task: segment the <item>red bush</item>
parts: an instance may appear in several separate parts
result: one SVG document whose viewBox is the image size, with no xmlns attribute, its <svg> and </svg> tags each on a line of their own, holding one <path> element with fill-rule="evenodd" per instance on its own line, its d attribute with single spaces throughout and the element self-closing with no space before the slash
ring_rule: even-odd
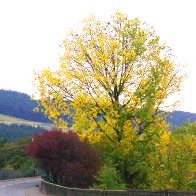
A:
<svg viewBox="0 0 196 196">
<path fill-rule="evenodd" d="M 53 182 L 58 183 L 65 186 L 74 187 L 78 187 L 85 188 L 91 185 L 94 181 L 93 176 L 96 175 L 98 169 L 101 163 L 100 159 L 97 152 L 88 144 L 80 140 L 76 134 L 71 132 L 63 132 L 55 128 L 56 129 L 39 134 L 34 137 L 32 141 L 27 148 L 27 153 L 31 156 L 38 160 L 41 168 L 45 170 Z"/>
</svg>

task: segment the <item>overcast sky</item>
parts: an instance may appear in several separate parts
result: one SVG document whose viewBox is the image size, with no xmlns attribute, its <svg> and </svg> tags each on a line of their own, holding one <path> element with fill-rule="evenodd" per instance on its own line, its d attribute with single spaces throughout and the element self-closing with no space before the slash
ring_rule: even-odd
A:
<svg viewBox="0 0 196 196">
<path fill-rule="evenodd" d="M 188 77 L 184 83 L 182 92 L 183 98 L 183 104 L 177 109 L 196 113 L 196 91 L 195 87 L 196 83 L 196 53 L 196 21 L 196 0 L 103 0 L 0 0 L 0 88 L 14 90 L 27 93 L 31 95 L 33 92 L 32 82 L 33 78 L 33 70 L 38 70 L 49 67 L 57 67 L 60 53 L 59 46 L 66 35 L 67 31 L 71 28 L 77 28 L 81 20 L 93 14 L 103 19 L 108 18 L 117 10 L 122 12 L 128 14 L 129 18 L 138 17 L 155 28 L 157 35 L 173 49 L 173 53 L 177 58 L 178 62 L 185 66 L 185 70 Z"/>
</svg>

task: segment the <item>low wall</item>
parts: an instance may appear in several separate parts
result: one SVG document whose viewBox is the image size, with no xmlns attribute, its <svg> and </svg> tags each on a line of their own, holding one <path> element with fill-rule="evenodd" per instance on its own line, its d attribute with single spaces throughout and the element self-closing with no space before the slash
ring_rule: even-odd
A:
<svg viewBox="0 0 196 196">
<path fill-rule="evenodd" d="M 38 169 L 25 169 L 21 170 L 5 169 L 1 169 L 0 172 L 0 180 L 10 179 L 17 178 L 26 177 L 39 176 L 43 174 L 43 171 L 42 171 Z"/>
<path fill-rule="evenodd" d="M 191 196 L 196 195 L 196 191 L 182 191 L 164 190 L 157 191 L 139 190 L 131 190 L 133 189 L 125 190 L 104 190 L 86 189 L 70 188 L 61 186 L 47 182 L 42 179 L 41 184 L 41 190 L 43 193 L 58 196 L 156 196 L 154 195 L 159 196 Z"/>
</svg>

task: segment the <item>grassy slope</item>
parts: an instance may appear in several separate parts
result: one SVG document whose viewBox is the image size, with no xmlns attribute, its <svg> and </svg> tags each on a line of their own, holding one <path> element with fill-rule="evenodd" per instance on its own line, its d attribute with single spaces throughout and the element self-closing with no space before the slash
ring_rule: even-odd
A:
<svg viewBox="0 0 196 196">
<path fill-rule="evenodd" d="M 18 118 L 5 115 L 1 114 L 0 115 L 0 123 L 11 124 L 27 125 L 32 126 L 39 126 L 43 127 L 47 129 L 51 128 L 54 125 L 47 123 L 43 123 L 31 121 L 26 120 Z"/>
</svg>

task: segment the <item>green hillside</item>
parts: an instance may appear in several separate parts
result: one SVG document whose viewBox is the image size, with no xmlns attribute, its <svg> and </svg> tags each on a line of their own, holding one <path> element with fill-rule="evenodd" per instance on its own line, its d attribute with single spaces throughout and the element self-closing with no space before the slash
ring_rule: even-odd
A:
<svg viewBox="0 0 196 196">
<path fill-rule="evenodd" d="M 19 139 L 24 137 L 33 136 L 33 135 L 41 133 L 52 128 L 53 126 L 52 124 L 36 122 L 35 121 L 31 121 L 18 118 L 6 115 L 0 114 L 0 140 L 4 140 L 4 139 L 8 140 L 12 142 L 16 142 Z"/>
<path fill-rule="evenodd" d="M 38 127 L 38 126 L 40 127 L 44 127 L 45 129 L 49 129 L 54 125 L 47 123 L 43 123 L 31 121 L 27 120 L 14 117 L 6 115 L 0 114 L 0 123 L 9 124 L 13 124 L 24 125 Z"/>
</svg>

